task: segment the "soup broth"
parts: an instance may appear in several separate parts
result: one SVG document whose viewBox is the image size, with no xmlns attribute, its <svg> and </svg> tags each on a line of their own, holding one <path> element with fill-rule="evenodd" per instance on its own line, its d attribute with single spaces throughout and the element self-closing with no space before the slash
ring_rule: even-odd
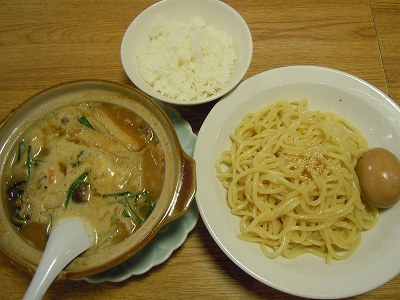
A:
<svg viewBox="0 0 400 300">
<path fill-rule="evenodd" d="M 146 220 L 154 209 L 161 192 L 164 179 L 164 155 L 160 143 L 152 129 L 140 116 L 125 108 L 108 103 L 90 102 L 78 104 L 71 104 L 57 110 L 35 123 L 17 143 L 8 162 L 3 188 L 10 218 L 18 231 L 25 239 L 40 249 L 44 249 L 49 230 L 61 219 L 70 216 L 80 216 L 92 227 L 96 235 L 96 243 L 88 252 L 109 246 L 125 239 L 137 230 Z"/>
</svg>

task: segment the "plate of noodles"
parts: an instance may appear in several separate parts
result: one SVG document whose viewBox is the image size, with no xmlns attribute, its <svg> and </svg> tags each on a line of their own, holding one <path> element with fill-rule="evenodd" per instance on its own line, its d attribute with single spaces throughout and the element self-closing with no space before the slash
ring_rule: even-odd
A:
<svg viewBox="0 0 400 300">
<path fill-rule="evenodd" d="M 344 298 L 367 292 L 384 284 L 400 273 L 400 202 L 387 209 L 379 209 L 367 206 L 361 201 L 358 178 L 354 170 L 358 159 L 368 148 L 379 147 L 387 149 L 400 158 L 400 109 L 393 100 L 368 83 L 347 73 L 327 68 L 311 66 L 292 66 L 270 70 L 248 79 L 217 103 L 206 118 L 199 132 L 194 152 L 197 168 L 198 186 L 196 200 L 200 214 L 213 238 L 226 255 L 242 270 L 266 285 L 292 295 L 320 299 Z"/>
</svg>

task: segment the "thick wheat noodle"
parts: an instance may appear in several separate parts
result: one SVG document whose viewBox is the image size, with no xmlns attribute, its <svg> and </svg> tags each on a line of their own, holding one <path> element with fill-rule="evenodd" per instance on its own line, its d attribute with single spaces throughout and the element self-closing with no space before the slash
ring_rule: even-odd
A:
<svg viewBox="0 0 400 300">
<path fill-rule="evenodd" d="M 227 201 L 232 213 L 240 217 L 240 238 L 246 241 L 259 243 L 265 256 L 272 258 L 280 255 L 290 259 L 304 253 L 312 253 L 325 259 L 328 264 L 334 259 L 341 260 L 351 256 L 361 241 L 361 232 L 374 226 L 378 218 L 378 210 L 366 206 L 361 202 L 358 181 L 354 168 L 360 155 L 367 149 L 367 142 L 356 128 L 349 122 L 333 113 L 309 111 L 307 100 L 281 100 L 257 112 L 246 114 L 230 137 L 232 142 L 230 150 L 224 151 L 216 164 L 217 175 L 222 184 L 227 190 Z"/>
</svg>

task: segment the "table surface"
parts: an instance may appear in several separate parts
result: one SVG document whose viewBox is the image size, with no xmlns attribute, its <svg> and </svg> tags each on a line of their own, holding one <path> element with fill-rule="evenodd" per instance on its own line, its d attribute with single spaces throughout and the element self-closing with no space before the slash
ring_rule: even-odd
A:
<svg viewBox="0 0 400 300">
<path fill-rule="evenodd" d="M 107 0 L 0 0 L 0 119 L 4 118 L 10 110 L 37 92 L 62 82 L 80 79 L 102 79 L 131 84 L 122 67 L 120 60 L 120 45 L 124 32 L 132 20 L 142 11 L 155 2 L 144 0 L 120 0 L 115 2 Z M 274 0 L 264 1 L 242 0 L 225 1 L 239 12 L 247 22 L 253 36 L 254 50 L 252 62 L 244 79 L 273 68 L 291 65 L 316 65 L 339 69 L 359 77 L 374 85 L 400 104 L 400 10 L 400 0 L 302 0 Z M 44 299 L 149 299 L 190 298 L 271 299 L 299 299 L 268 287 L 249 276 L 228 259 L 213 240 L 200 217 L 198 223 L 182 246 L 164 263 L 152 269 L 147 274 L 132 277 L 122 282 L 93 284 L 82 281 L 60 281 L 53 283 Z M 1 254 L 0 259 L 0 294 L 2 299 L 21 299 L 30 281 L 30 276 L 16 268 Z M 380 287 L 352 299 L 398 299 L 400 295 L 400 275 Z M 214 103 L 179 110 L 183 117 L 191 123 L 194 132 L 198 131 L 204 119 Z"/>
</svg>

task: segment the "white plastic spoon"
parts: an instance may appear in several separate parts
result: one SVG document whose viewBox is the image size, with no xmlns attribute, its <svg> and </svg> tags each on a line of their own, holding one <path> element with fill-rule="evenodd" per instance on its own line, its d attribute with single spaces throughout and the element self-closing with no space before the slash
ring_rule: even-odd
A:
<svg viewBox="0 0 400 300">
<path fill-rule="evenodd" d="M 24 296 L 23 300 L 31 300 L 42 299 L 49 286 L 65 266 L 81 253 L 90 247 L 94 240 L 94 236 L 88 230 L 85 224 L 79 218 L 70 218 L 63 220 L 52 229 L 44 252 L 36 272 Z"/>
</svg>

